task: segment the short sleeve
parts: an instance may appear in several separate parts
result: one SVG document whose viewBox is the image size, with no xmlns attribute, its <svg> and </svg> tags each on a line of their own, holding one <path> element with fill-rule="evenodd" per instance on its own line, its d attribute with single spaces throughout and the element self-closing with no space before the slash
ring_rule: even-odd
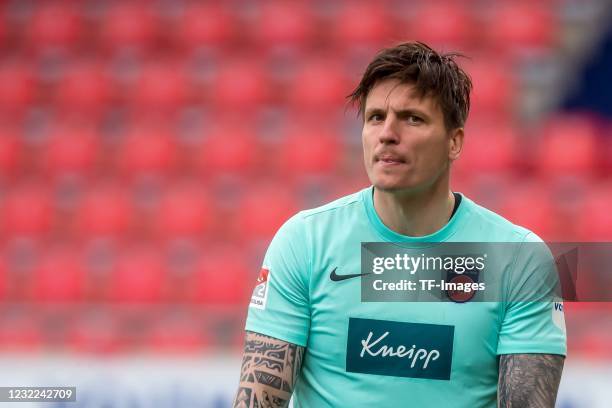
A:
<svg viewBox="0 0 612 408">
<path fill-rule="evenodd" d="M 553 257 L 545 243 L 535 234 L 529 233 L 518 250 L 512 275 L 509 280 L 505 310 L 499 334 L 497 354 L 540 353 L 566 355 L 566 333 L 562 299 L 558 295 L 558 277 Z"/>
<path fill-rule="evenodd" d="M 278 231 L 268 247 L 258 279 L 250 302 L 245 329 L 283 340 L 301 346 L 307 345 L 310 321 L 309 282 L 310 264 L 303 218 L 298 213 L 286 222 Z"/>
</svg>

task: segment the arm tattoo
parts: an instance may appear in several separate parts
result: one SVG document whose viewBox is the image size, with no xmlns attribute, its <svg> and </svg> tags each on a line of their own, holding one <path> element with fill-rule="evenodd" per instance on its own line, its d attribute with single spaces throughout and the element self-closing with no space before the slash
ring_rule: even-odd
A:
<svg viewBox="0 0 612 408">
<path fill-rule="evenodd" d="M 503 408 L 554 408 L 556 397 L 564 362 L 564 357 L 560 355 L 546 354 L 508 354 L 500 356 L 499 369 L 498 400 L 498 407 Z"/>
<path fill-rule="evenodd" d="M 287 407 L 297 378 L 301 368 L 304 351 L 303 347 L 277 339 L 257 333 L 247 331 L 241 371 L 239 388 L 233 406 L 235 408 L 277 408 Z"/>
</svg>

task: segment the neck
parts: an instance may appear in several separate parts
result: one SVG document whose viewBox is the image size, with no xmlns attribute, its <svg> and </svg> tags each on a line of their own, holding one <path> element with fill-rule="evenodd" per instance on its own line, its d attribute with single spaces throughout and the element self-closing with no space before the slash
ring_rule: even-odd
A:
<svg viewBox="0 0 612 408">
<path fill-rule="evenodd" d="M 418 192 L 408 192 L 386 191 L 374 188 L 373 202 L 377 213 L 385 225 L 392 230 L 403 235 L 418 237 L 432 234 L 441 229 L 449 221 L 454 205 L 454 198 L 447 179 L 445 183 L 436 183 L 429 188 Z"/>
</svg>

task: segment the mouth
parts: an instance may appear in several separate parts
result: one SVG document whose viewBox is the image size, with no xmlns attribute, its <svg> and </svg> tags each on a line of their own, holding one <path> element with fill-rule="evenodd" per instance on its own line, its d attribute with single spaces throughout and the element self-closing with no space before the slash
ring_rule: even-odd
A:
<svg viewBox="0 0 612 408">
<path fill-rule="evenodd" d="M 384 165 L 397 165 L 404 164 L 405 162 L 402 158 L 398 157 L 399 156 L 384 154 L 386 155 L 383 155 L 375 156 L 375 161 Z"/>
</svg>

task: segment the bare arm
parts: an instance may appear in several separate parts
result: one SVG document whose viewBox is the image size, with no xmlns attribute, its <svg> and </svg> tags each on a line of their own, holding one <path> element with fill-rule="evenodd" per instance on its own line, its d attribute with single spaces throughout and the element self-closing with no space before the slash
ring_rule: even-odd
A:
<svg viewBox="0 0 612 408">
<path fill-rule="evenodd" d="M 546 354 L 509 354 L 500 356 L 499 370 L 498 403 L 499 408 L 554 408 L 565 357 L 560 355 Z"/>
<path fill-rule="evenodd" d="M 247 331 L 246 335 L 239 387 L 233 406 L 235 408 L 268 408 L 287 407 L 294 388 L 295 382 L 301 367 L 304 351 L 303 347 L 261 334 Z"/>
</svg>

